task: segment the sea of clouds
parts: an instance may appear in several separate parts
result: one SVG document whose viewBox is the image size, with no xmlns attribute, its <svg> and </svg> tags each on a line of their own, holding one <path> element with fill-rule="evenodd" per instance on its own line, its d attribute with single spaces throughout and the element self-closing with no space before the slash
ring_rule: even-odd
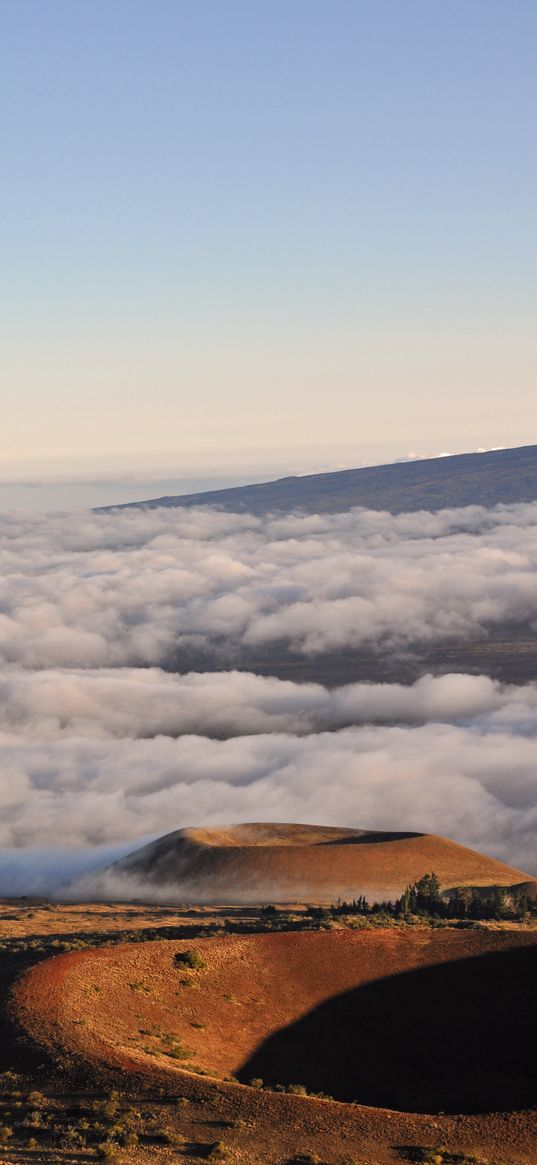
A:
<svg viewBox="0 0 537 1165">
<path fill-rule="evenodd" d="M 92 866 L 105 845 L 107 858 L 174 828 L 227 821 L 294 820 L 370 828 L 439 831 L 537 874 L 537 686 L 504 687 L 481 675 L 424 676 L 411 685 L 355 683 L 331 689 L 226 669 L 235 652 L 258 647 L 313 655 L 363 646 L 397 652 L 416 645 L 487 636 L 488 628 L 515 620 L 534 632 L 537 626 L 537 504 L 398 515 L 360 510 L 338 515 L 259 518 L 198 509 L 125 510 L 106 513 L 0 515 L 0 893 L 54 889 Z M 202 651 L 215 670 L 182 674 L 195 651 Z"/>
</svg>

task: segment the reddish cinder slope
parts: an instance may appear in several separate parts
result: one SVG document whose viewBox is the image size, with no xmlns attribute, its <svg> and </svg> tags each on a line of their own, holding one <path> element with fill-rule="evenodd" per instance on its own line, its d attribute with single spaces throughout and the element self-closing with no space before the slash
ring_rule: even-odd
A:
<svg viewBox="0 0 537 1165">
<path fill-rule="evenodd" d="M 258 1161 L 261 1148 L 266 1162 L 281 1161 L 291 1148 L 308 1142 L 329 1161 L 337 1161 L 351 1149 L 381 1164 L 401 1159 L 394 1146 L 449 1141 L 452 1150 L 474 1152 L 501 1165 L 535 1161 L 531 1153 L 537 1137 L 537 1112 L 514 1112 L 509 1115 L 426 1116 L 263 1091 L 227 1081 L 284 1030 L 300 1033 L 300 1022 L 349 993 L 406 982 L 427 969 L 440 975 L 452 968 L 482 969 L 484 959 L 534 959 L 537 954 L 537 932 L 407 928 L 360 931 L 303 932 L 175 942 L 164 941 L 71 953 L 40 964 L 21 978 L 12 1001 L 17 1018 L 32 1038 L 65 1057 L 135 1073 L 207 1105 L 213 1098 L 234 1120 L 239 1115 L 253 1131 L 245 1135 L 252 1142 L 243 1160 Z M 206 963 L 201 970 L 185 970 L 175 957 L 194 948 Z M 316 1059 L 338 1055 L 336 1027 L 327 1042 L 319 1044 Z M 533 1040 L 535 1013 L 525 987 L 522 1002 L 525 1023 Z M 381 1050 L 394 1013 L 388 1010 L 375 1038 Z M 495 992 L 499 978 L 483 973 L 483 992 Z M 355 1033 L 356 1057 L 368 1059 L 359 1029 Z M 415 1032 L 424 1027 L 423 1015 L 414 1014 Z M 486 1021 L 491 1027 L 487 996 Z"/>
<path fill-rule="evenodd" d="M 352 989 L 430 967 L 528 948 L 537 954 L 537 932 L 405 928 L 358 931 L 301 932 L 185 941 L 162 941 L 100 949 L 63 956 L 39 965 L 24 977 L 15 994 L 20 1014 L 29 1030 L 41 1033 L 45 1041 L 111 1062 L 125 1059 L 148 1072 L 157 1065 L 170 1071 L 199 1067 L 215 1077 L 233 1076 L 267 1037 L 303 1016 L 322 1003 Z M 202 956 L 206 967 L 200 970 L 184 968 L 175 957 L 193 949 Z M 180 1045 L 186 1057 L 182 1062 L 176 1058 L 175 1044 Z"/>
<path fill-rule="evenodd" d="M 433 871 L 437 874 L 444 889 L 459 885 L 485 886 L 496 885 L 508 886 L 532 879 L 527 874 L 449 840 L 429 834 L 377 832 L 294 824 L 256 823 L 208 829 L 185 829 L 171 833 L 122 859 L 101 876 L 101 893 L 136 897 L 200 902 L 327 901 L 364 894 L 372 900 L 399 896 L 408 884 Z"/>
</svg>

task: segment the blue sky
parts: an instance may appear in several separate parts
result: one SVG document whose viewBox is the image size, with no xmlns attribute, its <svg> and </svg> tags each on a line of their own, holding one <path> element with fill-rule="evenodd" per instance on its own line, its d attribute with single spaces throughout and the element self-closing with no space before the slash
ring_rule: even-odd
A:
<svg viewBox="0 0 537 1165">
<path fill-rule="evenodd" d="M 537 8 L 533 2 L 397 0 L 269 0 L 152 0 L 3 0 L 0 10 L 1 191 L 3 432 L 0 469 L 5 474 L 84 472 L 240 473 L 376 460 L 393 455 L 536 441 L 536 152 L 535 148 Z"/>
</svg>

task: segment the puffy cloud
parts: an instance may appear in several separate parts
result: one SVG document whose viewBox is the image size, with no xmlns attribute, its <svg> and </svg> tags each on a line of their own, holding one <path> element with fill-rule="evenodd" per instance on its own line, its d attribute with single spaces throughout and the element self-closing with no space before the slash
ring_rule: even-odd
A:
<svg viewBox="0 0 537 1165">
<path fill-rule="evenodd" d="M 260 820 L 283 820 L 345 824 L 364 828 L 426 830 L 447 835 L 537 874 L 537 739 L 494 728 L 432 723 L 419 726 L 367 726 L 299 737 L 280 733 L 216 740 L 195 736 L 100 740 L 72 737 L 51 741 L 26 742 L 4 735 L 0 739 L 0 847 L 55 846 L 65 849 L 137 841 L 191 824 Z"/>
<path fill-rule="evenodd" d="M 537 504 L 393 516 L 357 510 L 347 514 L 263 519 L 204 510 L 163 510 L 51 516 L 15 515 L 0 517 L 0 847 L 24 850 L 27 874 L 11 852 L 0 863 L 0 887 L 35 887 L 38 867 L 51 885 L 95 858 L 87 851 L 95 846 L 128 847 L 179 826 L 227 821 L 286 819 L 384 829 L 433 830 L 537 873 L 537 686 L 503 687 L 484 676 L 423 676 L 413 684 L 351 684 L 333 689 L 233 671 L 175 674 L 162 670 L 198 647 L 217 663 L 224 644 L 228 656 L 264 644 L 275 650 L 282 640 L 305 654 L 381 642 L 395 650 L 448 637 L 485 635 L 488 625 L 512 620 L 537 621 Z M 80 858 L 45 859 L 42 846 L 80 849 Z"/>
<path fill-rule="evenodd" d="M 398 515 L 358 510 L 346 514 L 258 518 L 206 510 L 131 510 L 107 514 L 17 515 L 0 517 L 0 660 L 29 667 L 105 667 L 165 664 L 199 648 L 217 654 L 225 644 L 228 652 L 286 641 L 307 655 L 367 643 L 402 648 L 410 644 L 486 633 L 486 626 L 512 620 L 537 621 L 537 504 L 484 510 L 481 506 L 443 512 Z"/>
<path fill-rule="evenodd" d="M 70 736 L 147 738 L 191 734 L 224 737 L 280 732 L 301 735 L 369 723 L 467 722 L 479 716 L 481 726 L 491 732 L 495 725 L 529 733 L 537 730 L 537 685 L 506 686 L 485 676 L 450 674 L 439 676 L 425 675 L 411 685 L 356 683 L 330 689 L 315 683 L 298 683 L 236 671 L 174 675 L 155 668 L 135 668 L 26 671 L 10 668 L 0 678 L 0 728 L 24 738 L 49 740 Z"/>
</svg>

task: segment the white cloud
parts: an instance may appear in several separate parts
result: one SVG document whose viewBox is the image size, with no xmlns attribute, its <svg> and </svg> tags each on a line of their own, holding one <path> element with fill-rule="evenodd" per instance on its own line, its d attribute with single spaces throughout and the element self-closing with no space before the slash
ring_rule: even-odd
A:
<svg viewBox="0 0 537 1165">
<path fill-rule="evenodd" d="M 339 515 L 260 519 L 202 510 L 128 511 L 105 515 L 16 515 L 0 519 L 0 847 L 79 847 L 126 845 L 192 823 L 280 819 L 441 832 L 537 874 L 537 686 L 504 687 L 483 676 L 424 676 L 411 686 L 354 684 L 333 690 L 230 671 L 171 675 L 159 667 L 195 643 L 217 658 L 222 640 L 241 651 L 245 645 L 275 645 L 283 638 L 305 653 L 383 642 L 393 649 L 449 636 L 487 635 L 487 624 L 520 619 L 530 628 L 537 619 L 537 505 L 390 516 L 361 510 Z M 8 868 L 0 863 L 0 881 L 9 887 Z"/>
<path fill-rule="evenodd" d="M 537 621 L 537 504 L 485 510 L 478 506 L 450 512 L 398 515 L 356 510 L 346 514 L 266 519 L 201 510 L 122 511 L 105 515 L 11 516 L 0 519 L 0 659 L 30 668 L 63 667 L 107 667 L 165 663 L 172 654 L 180 669 L 182 655 L 194 645 L 216 653 L 224 640 L 232 650 L 287 641 L 306 655 L 368 643 L 396 647 L 453 637 L 486 634 L 486 626 L 510 620 Z"/>
<path fill-rule="evenodd" d="M 55 846 L 66 848 L 133 842 L 191 824 L 274 819 L 343 824 L 365 828 L 426 830 L 447 835 L 537 874 L 537 739 L 508 732 L 434 723 L 416 727 L 361 727 L 300 737 L 276 733 L 218 741 L 196 736 L 103 740 L 75 738 L 27 743 L 4 736 L 0 739 L 1 788 L 0 847 Z"/>
<path fill-rule="evenodd" d="M 26 739 L 52 740 L 71 736 L 104 738 L 121 737 L 144 738 L 190 734 L 225 737 L 277 732 L 301 735 L 369 723 L 419 723 L 433 720 L 463 724 L 479 716 L 481 726 L 489 732 L 497 725 L 528 733 L 537 730 L 537 685 L 504 686 L 486 676 L 451 674 L 440 676 L 425 675 L 411 685 L 358 683 L 330 689 L 315 683 L 298 683 L 236 671 L 174 675 L 155 668 L 135 668 L 26 671 L 9 667 L 0 678 L 0 728 Z"/>
</svg>

